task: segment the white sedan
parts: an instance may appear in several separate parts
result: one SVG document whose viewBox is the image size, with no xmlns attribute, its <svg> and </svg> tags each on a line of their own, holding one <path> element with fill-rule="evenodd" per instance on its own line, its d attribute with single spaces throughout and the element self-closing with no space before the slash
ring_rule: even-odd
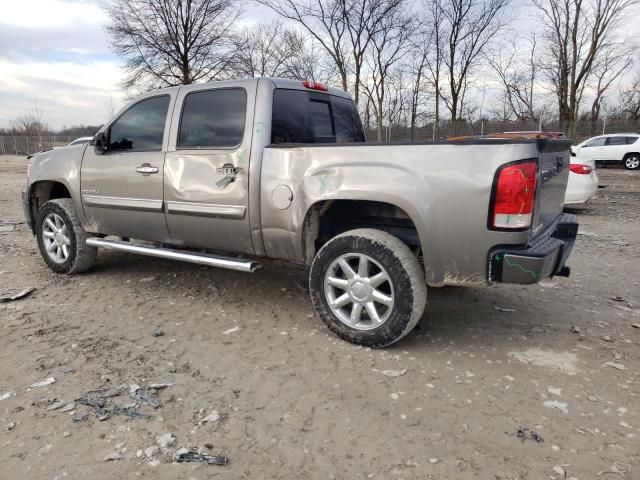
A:
<svg viewBox="0 0 640 480">
<path fill-rule="evenodd" d="M 587 159 L 574 156 L 571 156 L 569 177 L 565 194 L 565 206 L 576 207 L 583 206 L 596 194 L 598 187 L 598 178 L 595 171 L 595 161 L 592 159 Z"/>
</svg>

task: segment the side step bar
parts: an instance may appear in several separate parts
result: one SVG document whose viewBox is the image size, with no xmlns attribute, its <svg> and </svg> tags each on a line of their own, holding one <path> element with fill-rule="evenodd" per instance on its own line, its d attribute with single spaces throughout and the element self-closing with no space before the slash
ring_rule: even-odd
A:
<svg viewBox="0 0 640 480">
<path fill-rule="evenodd" d="M 137 245 L 122 241 L 112 240 L 107 240 L 100 238 L 88 238 L 85 244 L 95 247 L 100 247 L 108 249 L 174 260 L 234 270 L 251 273 L 262 266 L 259 263 L 247 260 L 241 260 L 230 257 L 219 256 L 208 254 L 191 252 L 183 250 L 177 250 L 159 247 Z"/>
</svg>

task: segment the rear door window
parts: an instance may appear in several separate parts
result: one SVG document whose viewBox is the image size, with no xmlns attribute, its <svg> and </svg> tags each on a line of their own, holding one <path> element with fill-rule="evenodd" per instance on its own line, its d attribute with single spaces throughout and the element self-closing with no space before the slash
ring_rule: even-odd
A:
<svg viewBox="0 0 640 480">
<path fill-rule="evenodd" d="M 231 148 L 236 147 L 242 143 L 245 124 L 247 98 L 245 90 L 240 88 L 224 89 L 197 91 L 188 93 L 184 100 L 177 144 L 177 149 L 202 149 Z"/>
<path fill-rule="evenodd" d="M 365 140 L 361 123 L 354 103 L 348 99 L 331 95 L 299 90 L 275 89 L 273 99 L 272 124 L 272 144 L 287 143 L 330 143 L 361 142 Z"/>
<path fill-rule="evenodd" d="M 627 143 L 626 137 L 608 137 L 607 140 L 607 146 L 613 146 L 626 145 Z"/>
</svg>

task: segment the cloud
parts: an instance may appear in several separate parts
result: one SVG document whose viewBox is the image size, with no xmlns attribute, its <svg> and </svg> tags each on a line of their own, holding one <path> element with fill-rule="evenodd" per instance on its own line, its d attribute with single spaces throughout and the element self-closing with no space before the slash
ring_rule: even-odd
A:
<svg viewBox="0 0 640 480">
<path fill-rule="evenodd" d="M 116 108 L 123 104 L 124 93 L 120 87 L 123 77 L 117 58 L 110 53 L 103 27 L 108 18 L 95 1 L 46 0 L 8 1 L 0 17 L 0 127 L 8 127 L 16 117 L 37 105 L 43 112 L 44 120 L 54 129 L 73 124 L 99 124 L 105 121 L 112 97 Z"/>
</svg>

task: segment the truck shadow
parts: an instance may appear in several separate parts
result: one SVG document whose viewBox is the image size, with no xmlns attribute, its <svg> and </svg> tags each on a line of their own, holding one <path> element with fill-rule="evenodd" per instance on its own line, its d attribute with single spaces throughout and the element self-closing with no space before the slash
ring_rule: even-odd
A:
<svg viewBox="0 0 640 480">
<path fill-rule="evenodd" d="M 423 348 L 438 344 L 450 344 L 489 347 L 507 344 L 515 339 L 530 336 L 553 336 L 558 327 L 566 332 L 574 321 L 571 305 L 562 298 L 564 289 L 535 286 L 526 287 L 505 285 L 488 288 L 446 287 L 429 289 L 427 308 L 417 328 L 391 349 L 410 350 Z M 129 285 L 134 290 L 154 289 L 153 294 L 163 298 L 182 298 L 190 296 L 194 302 L 202 302 L 203 307 L 219 302 L 226 305 L 265 305 L 265 309 L 276 313 L 272 321 L 285 330 L 289 326 L 283 323 L 304 317 L 310 329 L 319 328 L 328 331 L 314 312 L 309 296 L 307 271 L 304 267 L 273 263 L 269 263 L 253 274 L 244 273 L 140 256 L 111 252 L 101 252 L 99 263 L 92 271 L 96 275 Z M 532 288 L 545 291 L 532 292 Z M 539 301 L 544 296 L 544 302 Z"/>
</svg>

